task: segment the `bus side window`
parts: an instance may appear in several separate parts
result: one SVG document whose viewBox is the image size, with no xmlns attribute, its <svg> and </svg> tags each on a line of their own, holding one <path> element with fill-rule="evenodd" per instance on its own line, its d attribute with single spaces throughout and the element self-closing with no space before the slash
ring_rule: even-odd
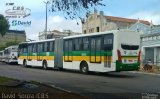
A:
<svg viewBox="0 0 160 99">
<path fill-rule="evenodd" d="M 53 52 L 54 50 L 54 41 L 50 41 L 49 43 L 48 41 L 48 49 L 46 49 L 50 52 Z"/>
<path fill-rule="evenodd" d="M 47 52 L 51 51 L 50 50 L 50 42 L 47 42 Z"/>
<path fill-rule="evenodd" d="M 40 43 L 38 43 L 37 50 L 37 52 L 40 52 Z"/>
<path fill-rule="evenodd" d="M 73 50 L 78 51 L 79 49 L 78 38 L 74 38 L 74 41 L 73 39 L 74 45 L 73 43 L 74 47 Z"/>
<path fill-rule="evenodd" d="M 44 42 L 44 52 L 47 52 L 47 46 L 48 48 L 47 43 L 47 42 Z"/>
<path fill-rule="evenodd" d="M 83 45 L 82 41 L 82 38 L 79 38 L 78 40 L 79 50 L 83 50 L 82 43 Z"/>
<path fill-rule="evenodd" d="M 41 50 L 42 48 L 41 52 L 44 52 L 44 43 L 41 44 Z"/>
<path fill-rule="evenodd" d="M 26 53 L 28 48 L 28 45 L 25 46 L 24 44 L 23 51 L 25 53 Z"/>
<path fill-rule="evenodd" d="M 110 35 L 105 35 L 104 38 L 104 50 L 112 50 L 113 48 L 113 34 L 108 34 Z"/>
<path fill-rule="evenodd" d="M 43 44 L 42 43 L 38 43 L 37 50 L 39 52 L 43 52 Z"/>
<path fill-rule="evenodd" d="M 68 43 L 68 41 L 63 41 L 65 42 L 64 45 L 64 52 L 67 51 L 68 51 L 68 46 L 69 48 Z"/>
<path fill-rule="evenodd" d="M 32 52 L 32 44 L 28 45 L 28 51 L 29 53 Z"/>
<path fill-rule="evenodd" d="M 86 38 L 83 38 L 83 50 L 88 50 L 89 48 L 89 42 L 88 37 L 84 37 Z"/>
<path fill-rule="evenodd" d="M 32 48 L 34 53 L 38 51 L 37 50 L 36 44 L 33 44 L 33 48 Z"/>
</svg>

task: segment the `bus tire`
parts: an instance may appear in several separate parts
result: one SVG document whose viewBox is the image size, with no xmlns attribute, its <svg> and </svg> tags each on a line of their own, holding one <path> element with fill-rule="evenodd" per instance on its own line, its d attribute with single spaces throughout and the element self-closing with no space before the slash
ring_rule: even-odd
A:
<svg viewBox="0 0 160 99">
<path fill-rule="evenodd" d="M 48 69 L 48 65 L 46 60 L 44 61 L 43 62 L 43 67 L 46 71 Z"/>
<path fill-rule="evenodd" d="M 87 74 L 89 69 L 88 68 L 88 64 L 86 62 L 82 62 L 80 65 L 80 69 L 81 73 L 86 74 Z"/>
<path fill-rule="evenodd" d="M 25 59 L 23 62 L 23 67 L 27 68 L 27 63 Z"/>
</svg>

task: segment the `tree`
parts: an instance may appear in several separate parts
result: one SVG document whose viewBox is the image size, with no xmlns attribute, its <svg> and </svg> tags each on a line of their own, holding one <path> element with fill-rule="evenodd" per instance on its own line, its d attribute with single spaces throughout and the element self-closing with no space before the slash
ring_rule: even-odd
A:
<svg viewBox="0 0 160 99">
<path fill-rule="evenodd" d="M 0 13 L 0 35 L 4 36 L 5 34 L 9 28 L 9 23 L 7 19 L 2 15 Z"/>
<path fill-rule="evenodd" d="M 17 45 L 21 42 L 11 41 L 9 42 L 8 42 L 5 44 L 7 48 L 8 47 L 13 45 Z"/>
<path fill-rule="evenodd" d="M 102 0 L 51 0 L 52 2 L 52 8 L 51 6 L 52 12 L 54 12 L 58 11 L 63 12 L 63 13 L 68 15 L 68 16 L 64 18 L 69 19 L 67 18 L 73 19 L 80 18 L 81 20 L 82 21 L 84 14 L 87 15 L 86 13 L 88 13 L 89 15 L 91 8 L 95 8 L 95 7 L 100 5 L 101 6 L 106 6 L 100 2 L 102 2 Z"/>
</svg>

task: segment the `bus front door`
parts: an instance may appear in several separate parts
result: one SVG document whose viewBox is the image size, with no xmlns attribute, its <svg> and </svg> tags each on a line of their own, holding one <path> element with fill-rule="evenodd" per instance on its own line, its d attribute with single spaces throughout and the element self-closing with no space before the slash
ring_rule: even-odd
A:
<svg viewBox="0 0 160 99">
<path fill-rule="evenodd" d="M 95 38 L 91 38 L 91 42 L 89 43 L 91 43 L 90 52 L 90 62 L 93 63 L 100 63 L 101 61 L 101 37 L 93 37 Z"/>
</svg>

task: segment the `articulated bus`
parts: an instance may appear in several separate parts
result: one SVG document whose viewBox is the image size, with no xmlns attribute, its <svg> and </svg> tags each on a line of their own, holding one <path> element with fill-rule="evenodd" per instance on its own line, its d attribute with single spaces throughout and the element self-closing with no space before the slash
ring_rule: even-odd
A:
<svg viewBox="0 0 160 99">
<path fill-rule="evenodd" d="M 127 30 L 113 30 L 115 31 L 110 31 L 98 33 L 86 34 L 79 35 L 53 39 L 41 41 L 27 42 L 21 43 L 19 46 L 19 52 L 18 64 L 25 66 L 25 67 L 29 65 L 34 66 L 38 66 L 42 67 L 46 69 L 50 67 L 52 68 L 67 69 L 79 70 L 83 73 L 87 73 L 89 71 L 101 72 L 122 71 L 127 71 L 138 70 L 140 65 L 140 35 L 138 32 Z"/>
<path fill-rule="evenodd" d="M 16 45 L 12 45 L 14 46 L 10 46 L 6 48 L 5 47 L 4 54 L 4 61 L 7 63 L 17 63 L 18 61 L 18 46 Z"/>
</svg>

